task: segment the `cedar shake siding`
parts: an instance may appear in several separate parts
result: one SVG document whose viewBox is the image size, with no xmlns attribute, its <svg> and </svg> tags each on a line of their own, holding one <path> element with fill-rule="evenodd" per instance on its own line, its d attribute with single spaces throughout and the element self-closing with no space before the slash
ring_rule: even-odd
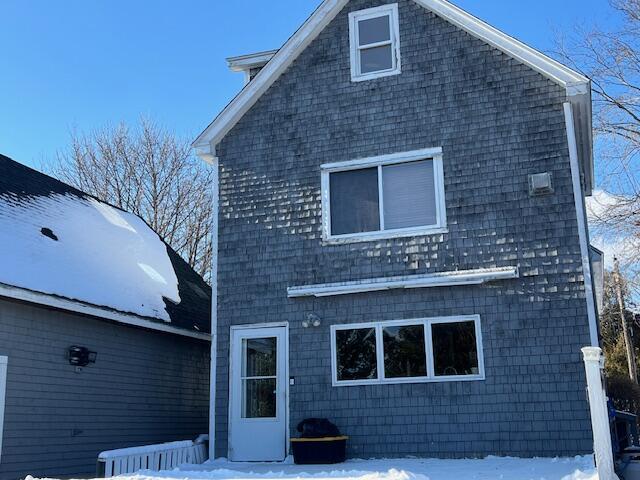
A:
<svg viewBox="0 0 640 480">
<path fill-rule="evenodd" d="M 563 108 L 565 89 L 409 0 L 398 0 L 402 74 L 368 81 L 351 82 L 348 13 L 392 2 L 352 0 L 255 104 L 216 147 L 220 168 L 217 388 L 216 405 L 216 455 L 227 456 L 230 325 L 288 321 L 290 330 L 290 374 L 296 381 L 290 388 L 290 432 L 305 417 L 327 417 L 349 436 L 348 456 L 364 458 L 412 455 L 442 457 L 505 455 L 530 457 L 583 454 L 593 450 L 580 347 L 591 344 Z M 448 233 L 338 245 L 325 244 L 322 239 L 321 164 L 423 149 L 442 147 Z M 480 315 L 486 379 L 480 381 L 332 387 L 330 325 L 458 315 Z M 481 285 L 386 291 L 320 298 L 287 298 L 287 287 L 382 277 L 513 266 L 519 267 L 519 278 Z M 529 196 L 528 174 L 551 172 L 555 193 L 536 197 Z M 302 322 L 310 312 L 321 317 L 319 328 L 302 329 Z"/>
<path fill-rule="evenodd" d="M 132 327 L 37 306 L 0 299 L 0 355 L 8 356 L 8 368 L 4 430 L 0 468 L 0 480 L 22 479 L 27 473 L 40 477 L 90 477 L 95 476 L 97 455 L 105 450 L 195 438 L 198 434 L 207 433 L 209 405 L 209 342 Z M 66 357 L 67 349 L 73 345 L 84 346 L 97 353 L 97 361 L 77 373 Z"/>
</svg>

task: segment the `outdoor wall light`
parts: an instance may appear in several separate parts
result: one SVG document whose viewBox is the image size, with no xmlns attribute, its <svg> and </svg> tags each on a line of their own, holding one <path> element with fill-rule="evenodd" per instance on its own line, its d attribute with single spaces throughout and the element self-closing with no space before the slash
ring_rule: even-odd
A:
<svg viewBox="0 0 640 480">
<path fill-rule="evenodd" d="M 95 363 L 97 356 L 97 352 L 93 352 L 88 349 L 89 348 L 77 346 L 70 346 L 68 352 L 68 358 L 70 365 L 81 367 L 87 366 L 90 363 Z"/>
<path fill-rule="evenodd" d="M 303 320 L 302 324 L 303 328 L 318 327 L 321 325 L 321 320 L 319 316 L 315 314 L 311 313 L 307 315 L 305 320 Z"/>
</svg>

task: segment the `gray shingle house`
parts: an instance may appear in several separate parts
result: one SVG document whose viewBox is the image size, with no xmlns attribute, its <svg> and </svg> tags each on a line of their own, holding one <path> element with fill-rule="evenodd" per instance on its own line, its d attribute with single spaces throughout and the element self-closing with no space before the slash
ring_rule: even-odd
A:
<svg viewBox="0 0 640 480">
<path fill-rule="evenodd" d="M 137 216 L 113 207 L 63 183 L 0 155 L 0 480 L 23 478 L 27 474 L 56 477 L 93 477 L 100 451 L 178 440 L 189 440 L 206 431 L 209 405 L 210 290 L 206 283 Z"/>
<path fill-rule="evenodd" d="M 283 460 L 298 422 L 309 417 L 328 417 L 349 437 L 348 454 L 357 457 L 421 456 L 460 457 L 492 455 L 533 456 L 571 455 L 593 451 L 580 347 L 599 344 L 584 202 L 593 186 L 590 81 L 444 0 L 325 0 L 280 50 L 228 59 L 231 69 L 246 72 L 246 86 L 194 142 L 197 152 L 218 171 L 214 328 L 216 354 L 212 360 L 212 454 L 238 460 Z"/>
</svg>

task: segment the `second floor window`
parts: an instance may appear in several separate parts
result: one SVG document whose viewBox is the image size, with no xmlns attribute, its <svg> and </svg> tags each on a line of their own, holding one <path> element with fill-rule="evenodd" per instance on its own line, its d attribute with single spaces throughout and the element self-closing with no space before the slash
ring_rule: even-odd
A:
<svg viewBox="0 0 640 480">
<path fill-rule="evenodd" d="M 325 234 L 325 240 L 340 239 L 362 240 L 400 236 L 406 236 L 442 232 L 446 227 L 442 159 L 439 150 L 406 153 L 323 166 L 323 191 Z"/>
<path fill-rule="evenodd" d="M 361 81 L 400 73 L 399 29 L 398 24 L 398 4 L 392 4 L 354 12 L 349 15 L 350 31 L 351 65 L 351 75 L 353 81 Z"/>
</svg>

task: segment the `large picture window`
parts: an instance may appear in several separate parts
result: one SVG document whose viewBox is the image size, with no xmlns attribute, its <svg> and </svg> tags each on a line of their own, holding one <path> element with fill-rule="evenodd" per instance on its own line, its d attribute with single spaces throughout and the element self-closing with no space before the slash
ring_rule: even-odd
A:
<svg viewBox="0 0 640 480">
<path fill-rule="evenodd" d="M 444 232 L 446 228 L 446 216 L 444 198 L 444 185 L 441 149 L 429 149 L 366 159 L 322 165 L 324 239 L 330 241 L 357 241 Z"/>
<path fill-rule="evenodd" d="M 337 386 L 382 383 L 408 383 L 469 380 L 483 380 L 484 376 L 480 322 L 479 316 L 464 316 L 344 325 L 332 325 L 331 330 L 333 384 Z"/>
</svg>

